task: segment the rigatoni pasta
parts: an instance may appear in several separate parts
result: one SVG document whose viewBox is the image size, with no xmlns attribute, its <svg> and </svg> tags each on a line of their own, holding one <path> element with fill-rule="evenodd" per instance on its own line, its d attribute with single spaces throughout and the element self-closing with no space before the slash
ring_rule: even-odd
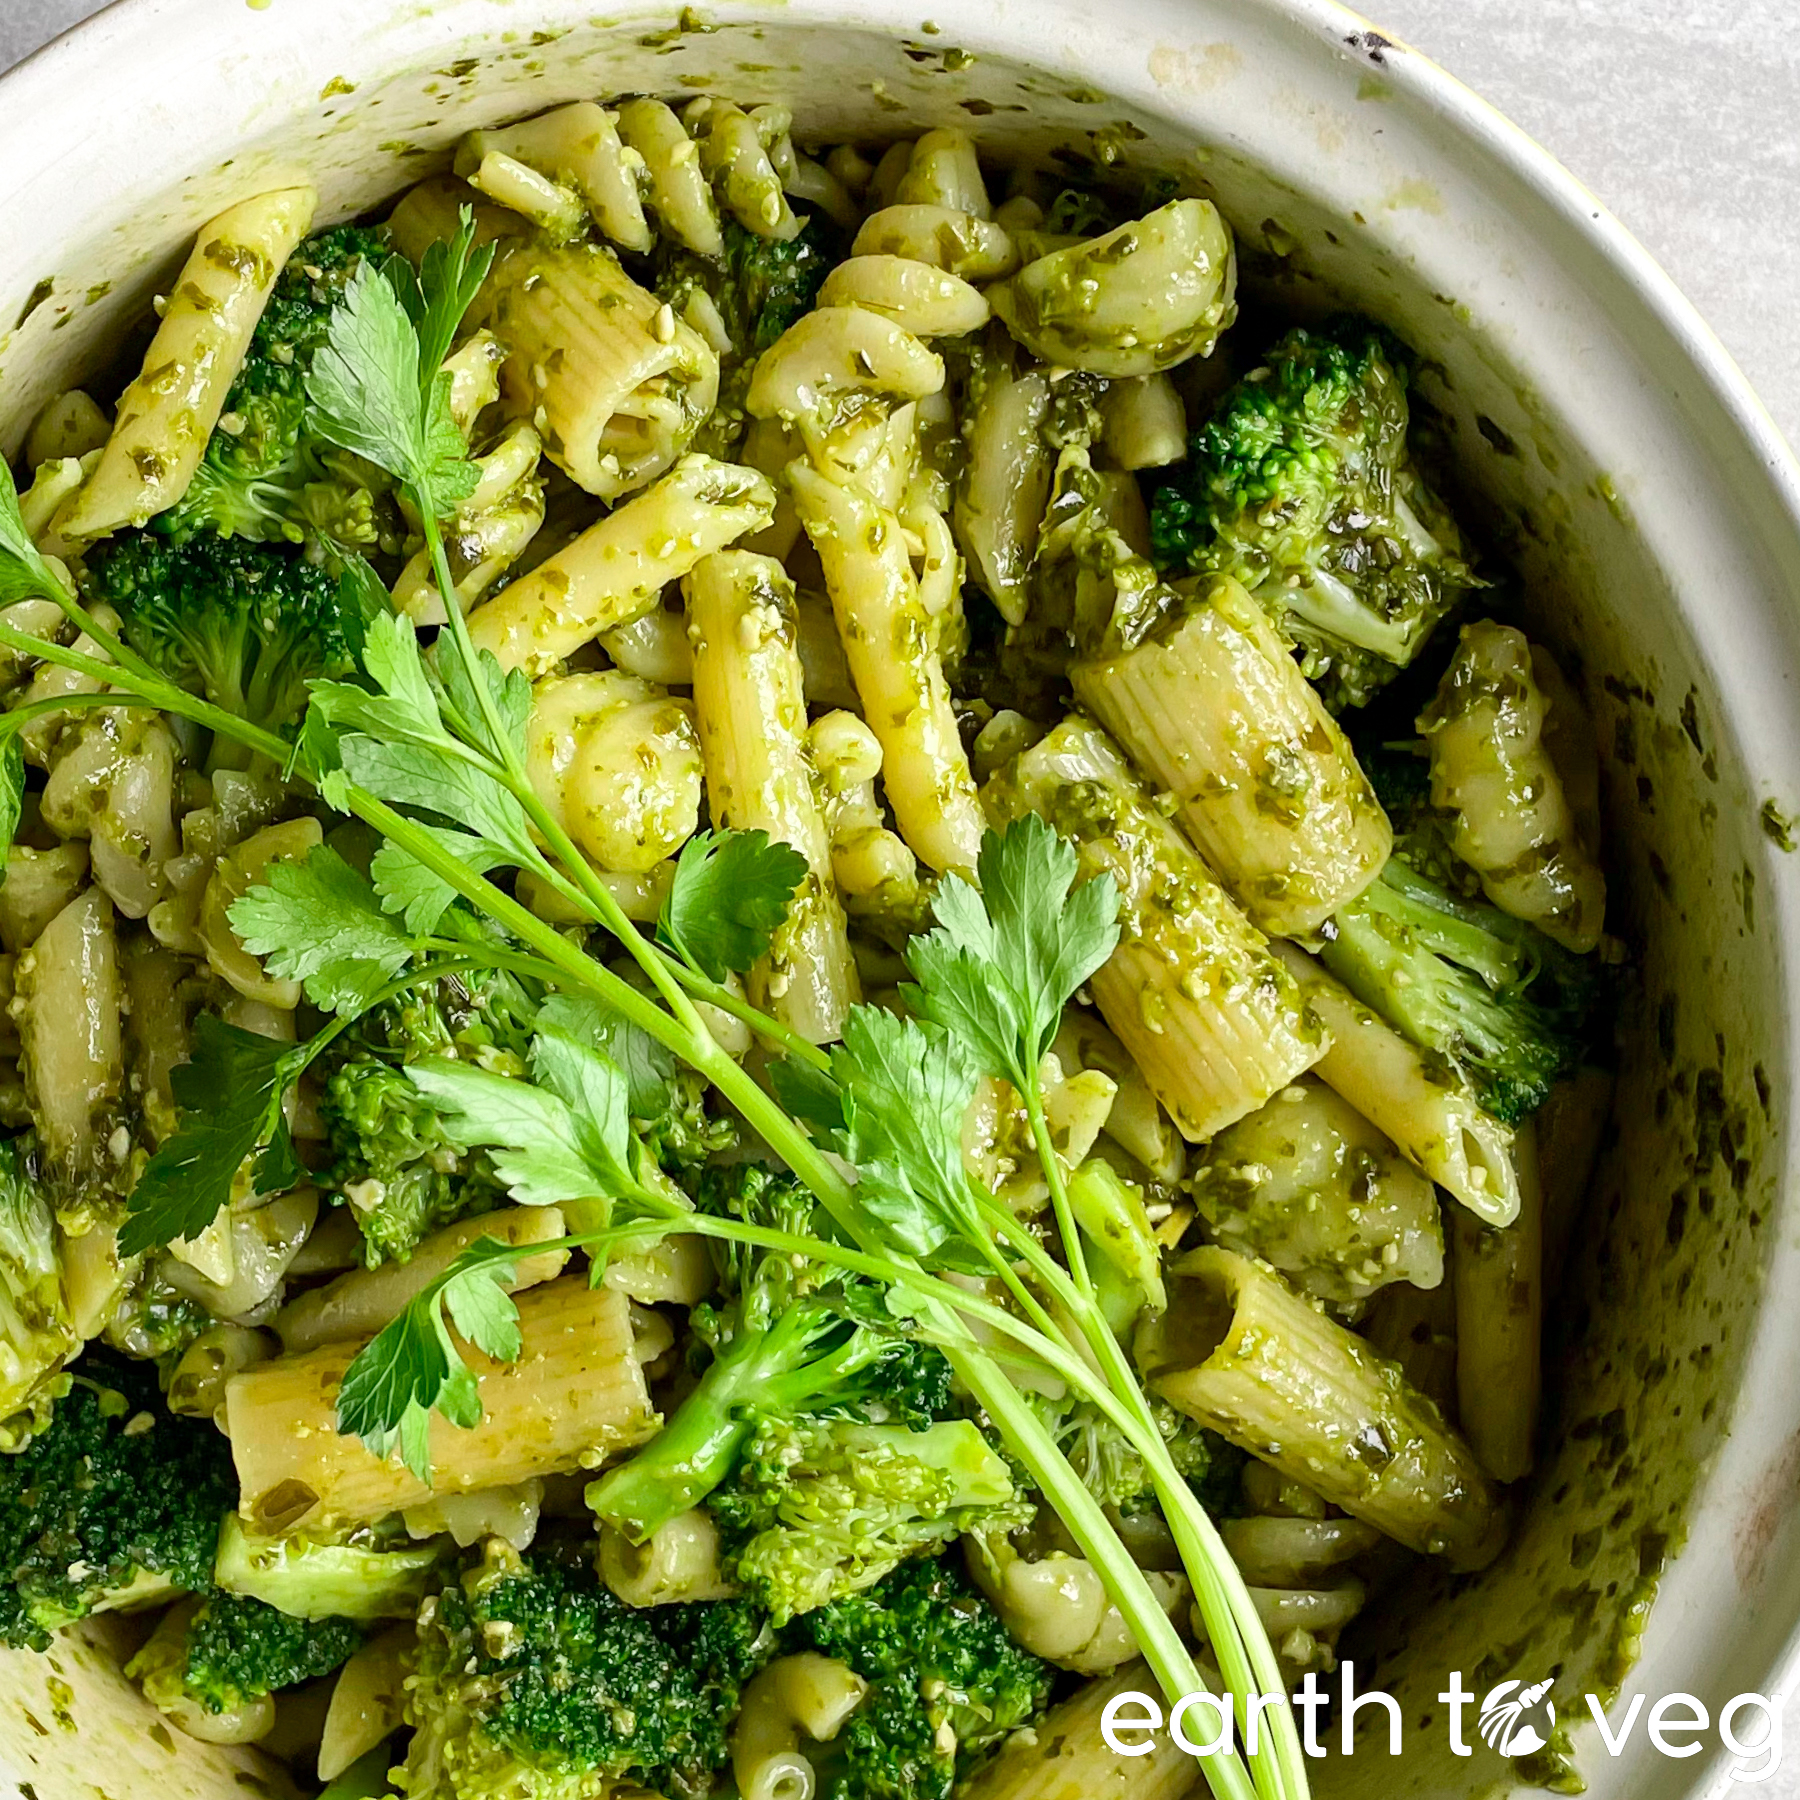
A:
<svg viewBox="0 0 1800 1800">
<path fill-rule="evenodd" d="M 1096 726 L 1079 716 L 1067 720 L 997 775 L 986 790 L 990 811 L 1002 822 L 1036 811 L 1075 844 L 1085 876 L 1111 874 L 1122 895 L 1120 944 L 1092 982 L 1095 1001 L 1184 1136 L 1198 1143 L 1258 1106 L 1325 1055 L 1330 1039 L 1295 982 L 1176 829 L 1154 806 L 1117 749 Z"/>
</svg>

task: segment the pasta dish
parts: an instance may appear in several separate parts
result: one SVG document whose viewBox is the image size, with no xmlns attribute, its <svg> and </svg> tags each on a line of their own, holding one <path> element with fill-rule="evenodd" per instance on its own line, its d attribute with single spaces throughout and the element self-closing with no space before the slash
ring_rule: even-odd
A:
<svg viewBox="0 0 1800 1800">
<path fill-rule="evenodd" d="M 1430 1571 L 1490 1564 L 1539 1443 L 1543 1320 L 1605 1119 L 1619 946 L 1606 936 L 1596 746 L 1574 680 L 1523 631 L 1503 567 L 1462 531 L 1412 353 L 1378 321 L 1240 306 L 1232 231 L 1209 198 L 1102 163 L 1005 167 L 962 131 L 802 148 L 785 109 L 712 97 L 572 104 L 464 139 L 452 165 L 363 221 L 330 223 L 307 187 L 248 194 L 205 227 L 114 379 L 51 400 L 0 481 L 0 1023 L 0 1643 L 42 1652 L 114 1615 L 152 1731 L 328 1800 L 848 1800 L 1301 1799 L 1307 1768 L 1286 1695 L 1332 1669 L 1360 1611 Z M 1161 1736 L 1122 1754 L 1106 1735 L 1125 1695 L 1213 1696 L 1208 1755 Z"/>
</svg>

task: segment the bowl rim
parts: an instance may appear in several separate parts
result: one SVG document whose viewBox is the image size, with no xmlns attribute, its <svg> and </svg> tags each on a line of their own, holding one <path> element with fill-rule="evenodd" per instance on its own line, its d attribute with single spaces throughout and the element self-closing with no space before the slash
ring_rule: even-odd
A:
<svg viewBox="0 0 1800 1800">
<path fill-rule="evenodd" d="M 1244 7 L 1345 47 L 1378 67 L 1382 78 L 1550 212 L 1622 284 L 1644 325 L 1664 338 L 1702 385 L 1690 401 L 1711 405 L 1757 466 L 1772 519 L 1800 550 L 1800 458 L 1722 339 L 1655 256 L 1585 183 L 1520 125 L 1431 57 L 1338 0 L 1237 0 Z M 130 56 L 133 42 L 156 33 L 160 23 L 208 4 L 208 0 L 111 0 L 69 26 L 0 74 L 0 118 L 54 114 L 66 108 L 73 77 L 97 62 Z M 1779 1705 L 1791 1710 L 1800 1682 L 1800 1616 L 1795 1617 L 1761 1687 Z M 54 133 L 33 136 L 26 164 L 7 169 L 6 187 L 24 187 L 42 178 L 58 159 Z M 1725 1791 L 1726 1771 L 1709 1757 L 1696 1771 L 1695 1794 Z M 273 0 L 239 0 L 233 12 L 257 14 L 269 9 Z M 626 11 L 674 12 L 678 0 L 652 6 L 635 0 Z M 239 18 L 232 26 L 215 20 L 216 30 L 256 30 L 259 24 Z M 1080 0 L 1037 0 L 1047 10 L 1080 4 Z"/>
</svg>

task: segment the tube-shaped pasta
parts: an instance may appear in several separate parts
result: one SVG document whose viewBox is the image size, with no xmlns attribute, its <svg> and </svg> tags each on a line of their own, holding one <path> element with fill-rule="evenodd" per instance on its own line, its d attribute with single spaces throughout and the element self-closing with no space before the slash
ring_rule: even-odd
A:
<svg viewBox="0 0 1800 1800">
<path fill-rule="evenodd" d="M 1452 1422 L 1457 1424 L 1454 1283 L 1451 1279 L 1428 1291 L 1403 1282 L 1390 1285 L 1375 1296 L 1359 1324 L 1359 1332 L 1384 1359 L 1397 1363 L 1411 1386 L 1428 1396 Z"/>
<path fill-rule="evenodd" d="M 54 395 L 37 413 L 25 440 L 23 458 L 26 469 L 35 470 L 47 463 L 69 459 L 80 459 L 105 446 L 112 424 L 101 406 L 82 389 L 70 389 Z"/>
<path fill-rule="evenodd" d="M 852 257 L 839 264 L 827 276 L 817 298 L 820 306 L 856 305 L 884 316 L 917 337 L 952 336 L 975 330 L 986 323 L 991 309 L 979 290 L 957 276 L 918 260 L 885 254 Z"/>
<path fill-rule="evenodd" d="M 1113 1700 L 1128 1694 L 1158 1694 L 1156 1679 L 1142 1662 L 1134 1662 L 1103 1680 L 1091 1681 L 1049 1711 L 1032 1732 L 1015 1734 L 959 1791 L 961 1800 L 1181 1800 L 1194 1789 L 1196 1762 L 1163 1730 L 1141 1736 L 1128 1721 L 1142 1718 L 1142 1711 L 1134 1707 L 1117 1726 L 1123 1742 L 1135 1749 L 1140 1742 L 1148 1742 L 1148 1754 L 1120 1755 L 1102 1736 L 1102 1723 Z"/>
<path fill-rule="evenodd" d="M 1601 844 L 1600 777 L 1598 745 L 1593 723 L 1578 693 L 1549 652 L 1542 645 L 1531 645 L 1531 669 L 1546 704 L 1541 740 L 1560 781 L 1575 828 L 1576 840 L 1591 859 L 1599 859 Z"/>
<path fill-rule="evenodd" d="M 518 250 L 503 261 L 490 281 L 493 299 L 485 320 L 509 349 L 502 385 L 509 407 L 537 427 L 549 457 L 586 491 L 611 502 L 641 487 L 668 469 L 685 450 L 718 398 L 719 358 L 701 336 L 625 273 L 615 253 L 602 245 Z"/>
<path fill-rule="evenodd" d="M 703 761 L 691 703 L 634 676 L 609 671 L 558 677 L 538 684 L 527 734 L 527 766 L 535 788 L 570 835 L 603 868 L 629 874 L 647 874 L 680 847 L 698 826 Z"/>
<path fill-rule="evenodd" d="M 694 661 L 687 637 L 687 622 L 681 611 L 658 607 L 627 624 L 602 633 L 598 642 L 621 670 L 664 688 L 692 686 Z"/>
<path fill-rule="evenodd" d="M 286 1353 L 295 1354 L 332 1342 L 368 1339 L 394 1318 L 421 1289 L 442 1274 L 469 1245 L 485 1238 L 522 1248 L 552 1244 L 564 1234 L 564 1221 L 557 1207 L 521 1207 L 506 1209 L 455 1223 L 427 1237 L 407 1261 L 351 1270 L 323 1286 L 306 1291 L 284 1306 L 271 1323 Z M 552 1247 L 537 1255 L 520 1257 L 507 1291 L 515 1293 L 559 1275 L 568 1258 L 565 1250 Z"/>
<path fill-rule="evenodd" d="M 645 199 L 665 230 L 686 248 L 715 261 L 723 255 L 724 241 L 714 200 L 701 166 L 699 147 L 692 141 L 675 112 L 658 100 L 641 98 L 625 102 L 617 111 L 617 128 L 622 141 L 642 158 L 647 180 Z"/>
<path fill-rule="evenodd" d="M 470 617 L 470 632 L 478 648 L 491 650 L 505 668 L 522 667 L 532 674 L 544 674 L 599 633 L 634 620 L 656 606 L 663 588 L 689 571 L 703 557 L 770 523 L 776 498 L 773 485 L 756 471 L 690 454 L 647 490 L 606 516 L 532 571 L 491 598 Z"/>
<path fill-rule="evenodd" d="M 1184 459 L 1188 452 L 1188 435 L 1185 411 L 1179 392 L 1167 375 L 1155 374 L 1111 382 L 1101 400 L 1105 448 L 1115 464 L 1124 471 L 1163 467 Z"/>
<path fill-rule="evenodd" d="M 1513 1147 L 1520 1197 L 1519 1215 L 1504 1229 L 1490 1229 L 1466 1212 L 1455 1214 L 1452 1271 L 1456 1313 L 1456 1380 L 1460 1423 L 1481 1463 L 1497 1480 L 1511 1482 L 1531 1472 L 1541 1384 L 1541 1344 L 1544 1299 L 1543 1212 L 1537 1162 L 1537 1133 L 1529 1119 L 1517 1129 Z"/>
<path fill-rule="evenodd" d="M 642 1544 L 634 1544 L 613 1526 L 602 1526 L 598 1555 L 598 1571 L 612 1592 L 627 1605 L 637 1608 L 729 1598 L 737 1591 L 722 1572 L 718 1530 L 707 1510 L 695 1507 L 658 1527 Z"/>
<path fill-rule="evenodd" d="M 1050 388 L 1045 374 L 1035 370 L 1016 377 L 1006 370 L 996 370 L 983 382 L 968 428 L 968 461 L 957 490 L 953 521 L 973 574 L 1011 626 L 1023 624 L 1029 605 L 1029 575 L 1051 489 L 1054 458 L 1040 431 L 1049 413 Z"/>
<path fill-rule="evenodd" d="M 9 849 L 0 890 L 0 944 L 10 956 L 28 947 L 59 912 L 82 890 L 88 873 L 88 847 L 82 842 L 67 842 L 43 851 L 16 844 Z"/>
<path fill-rule="evenodd" d="M 345 1664 L 334 1683 L 319 1744 L 316 1769 L 321 1780 L 329 1783 L 398 1730 L 403 1722 L 406 1657 L 416 1635 L 411 1626 L 384 1631 L 360 1647 Z"/>
<path fill-rule="evenodd" d="M 146 521 L 176 503 L 185 492 L 202 457 L 277 277 L 311 222 L 318 196 L 311 187 L 293 187 L 258 196 L 231 208 L 203 227 L 171 294 L 139 375 L 120 398 L 116 422 L 96 470 L 60 524 L 64 537 L 84 540 Z"/>
<path fill-rule="evenodd" d="M 1071 716 L 994 778 L 985 793 L 991 813 L 1003 823 L 1035 810 L 1076 846 L 1083 880 L 1110 872 L 1121 892 L 1121 943 L 1090 984 L 1096 1003 L 1183 1135 L 1197 1143 L 1259 1106 L 1322 1056 L 1328 1041 L 1297 986 L 1271 955 L 1268 943 L 1232 902 L 1176 828 L 1160 813 L 1109 739 L 1086 718 Z"/>
<path fill-rule="evenodd" d="M 1014 337 L 1042 361 L 1113 377 L 1143 376 L 1164 371 L 1196 355 L 1206 356 L 1235 317 L 1235 259 L 1230 231 L 1210 200 L 1179 199 L 1101 236 L 1053 252 L 1026 265 L 1005 286 L 990 290 L 989 300 Z"/>
<path fill-rule="evenodd" d="M 20 1063 L 35 1120 L 52 1162 L 66 1169 L 88 1164 L 97 1155 L 96 1126 L 105 1109 L 119 1096 L 123 1072 L 121 993 L 112 904 L 102 892 L 91 889 L 62 908 L 18 959 L 10 1011 L 21 1037 Z"/>
<path fill-rule="evenodd" d="M 386 224 L 396 248 L 417 266 L 432 244 L 454 238 L 464 209 L 472 214 L 475 247 L 518 239 L 528 235 L 528 221 L 508 207 L 495 204 L 452 175 L 432 176 L 414 186 L 398 201 Z"/>
<path fill-rule="evenodd" d="M 1538 927 L 1571 950 L 1584 954 L 1597 946 L 1605 919 L 1605 876 L 1583 843 L 1546 739 L 1548 702 L 1534 675 L 1531 648 L 1522 633 L 1490 619 L 1463 626 L 1456 653 L 1431 704 L 1417 721 L 1430 749 L 1432 801 L 1452 814 L 1452 847 L 1479 873 L 1486 896 L 1499 908 Z"/>
<path fill-rule="evenodd" d="M 1285 650 L 1267 617 L 1238 583 L 1220 577 L 1173 628 L 1109 661 L 1076 665 L 1070 675 L 1078 697 L 1114 733 L 1138 767 L 1177 799 L 1177 817 L 1195 844 L 1260 927 L 1281 937 L 1308 935 L 1374 880 L 1392 849 L 1392 830 L 1342 731 Z"/>
<path fill-rule="evenodd" d="M 889 254 L 925 262 L 969 282 L 989 281 L 1009 273 L 1018 267 L 1018 253 L 1009 234 L 999 224 L 963 210 L 936 204 L 909 203 L 882 207 L 863 221 L 852 246 L 853 257 Z"/>
<path fill-rule="evenodd" d="M 817 1779 L 811 1761 L 800 1752 L 801 1734 L 818 1743 L 833 1740 L 867 1693 L 867 1683 L 844 1663 L 810 1652 L 786 1656 L 769 1665 L 746 1685 L 731 1739 L 732 1770 L 740 1800 L 812 1800 Z"/>
<path fill-rule="evenodd" d="M 1138 1353 L 1153 1391 L 1298 1482 L 1416 1552 L 1443 1556 L 1453 1569 L 1480 1569 L 1498 1553 L 1506 1529 L 1499 1494 L 1470 1451 L 1429 1400 L 1409 1388 L 1396 1365 L 1381 1361 L 1365 1343 L 1296 1296 L 1271 1272 L 1224 1249 L 1206 1247 L 1177 1263 L 1168 1308 L 1139 1338 Z"/>
<path fill-rule="evenodd" d="M 905 841 L 932 869 L 974 869 L 985 824 L 956 723 L 933 624 L 925 615 L 900 523 L 857 482 L 837 482 L 796 461 L 788 473 L 795 504 L 822 565 L 845 652 L 867 718 L 882 749 L 887 794 Z"/>
<path fill-rule="evenodd" d="M 848 1010 L 860 997 L 843 908 L 833 883 L 830 840 L 814 789 L 793 587 L 779 563 L 741 551 L 726 551 L 703 559 L 684 581 L 709 808 L 715 822 L 731 829 L 758 829 L 800 851 L 809 870 L 763 960 L 748 978 L 751 997 L 813 1043 L 836 1040 Z"/>
<path fill-rule="evenodd" d="M 477 161 L 492 152 L 504 153 L 577 194 L 603 235 L 633 253 L 648 254 L 654 243 L 639 194 L 638 177 L 645 167 L 641 155 L 623 145 L 613 116 L 593 102 L 574 102 L 511 126 L 474 132 L 465 142 Z"/>
<path fill-rule="evenodd" d="M 585 1276 L 567 1276 L 525 1292 L 518 1302 L 523 1351 L 516 1362 L 497 1364 L 471 1348 L 465 1356 L 476 1377 L 484 1417 L 472 1430 L 433 1419 L 432 1444 L 439 1495 L 514 1485 L 540 1475 L 596 1467 L 606 1456 L 647 1440 L 658 1428 L 635 1349 L 628 1301 L 610 1288 L 590 1289 Z M 395 1460 L 381 1461 L 355 1438 L 338 1435 L 335 1414 L 338 1387 L 360 1344 L 334 1344 L 269 1362 L 234 1376 L 227 1385 L 227 1419 L 241 1492 L 240 1514 L 250 1528 L 266 1536 L 353 1526 L 426 1501 L 435 1492 Z"/>
<path fill-rule="evenodd" d="M 1435 1188 L 1376 1127 L 1314 1075 L 1308 1074 L 1208 1143 L 1190 1189 L 1215 1241 L 1274 1265 L 1308 1296 L 1339 1303 L 1359 1302 L 1393 1281 L 1434 1288 L 1443 1276 L 1443 1239 Z"/>
<path fill-rule="evenodd" d="M 551 243 L 565 244 L 581 235 L 588 219 L 580 194 L 503 151 L 490 149 L 483 153 L 475 146 L 482 134 L 475 133 L 458 149 L 453 169 L 476 191 L 522 215 Z"/>
<path fill-rule="evenodd" d="M 1512 1131 L 1482 1110 L 1466 1080 L 1442 1058 L 1425 1053 L 1371 1012 L 1296 946 L 1278 943 L 1275 950 L 1302 986 L 1305 1000 L 1330 1035 L 1331 1046 L 1316 1068 L 1321 1079 L 1392 1140 L 1406 1157 L 1488 1224 L 1508 1225 L 1519 1211 L 1519 1189 L 1511 1151 Z"/>
</svg>

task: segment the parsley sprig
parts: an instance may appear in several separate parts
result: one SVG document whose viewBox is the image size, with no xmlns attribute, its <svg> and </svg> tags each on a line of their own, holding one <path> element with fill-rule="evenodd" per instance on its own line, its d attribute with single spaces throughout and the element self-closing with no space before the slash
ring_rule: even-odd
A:
<svg viewBox="0 0 1800 1800">
<path fill-rule="evenodd" d="M 796 853 L 755 833 L 703 834 L 684 849 L 654 938 L 638 931 L 532 787 L 525 764 L 530 685 L 473 645 L 456 598 L 441 525 L 475 482 L 440 367 L 489 267 L 467 220 L 414 274 L 403 264 L 358 269 L 307 377 L 325 435 L 391 473 L 418 520 L 449 620 L 428 649 L 403 617 L 377 617 L 366 634 L 363 682 L 318 682 L 296 745 L 244 724 L 162 679 L 88 611 L 23 529 L 10 477 L 0 468 L 0 598 L 48 596 L 100 653 L 44 642 L 0 623 L 0 645 L 90 676 L 106 693 L 56 703 L 146 705 L 181 715 L 275 759 L 381 838 L 366 878 L 328 849 L 275 869 L 232 907 L 233 928 L 274 973 L 295 979 L 332 1021 L 299 1047 L 203 1022 L 177 1098 L 196 1101 L 135 1186 L 121 1242 L 135 1253 L 203 1230 L 242 1180 L 269 1192 L 301 1175 L 282 1120 L 285 1092 L 311 1058 L 370 1005 L 454 967 L 507 968 L 550 992 L 524 1080 L 431 1060 L 407 1069 L 458 1143 L 484 1146 L 515 1196 L 563 1205 L 596 1280 L 617 1247 L 677 1230 L 775 1249 L 884 1282 L 897 1324 L 938 1346 L 1103 1579 L 1164 1689 L 1174 1697 L 1202 1685 L 1193 1657 L 1105 1516 L 1014 1381 L 1017 1370 L 1063 1382 L 1115 1423 L 1150 1468 L 1229 1687 L 1280 1692 L 1280 1675 L 1240 1577 L 1168 1453 L 1128 1358 L 1097 1305 L 1081 1232 L 1045 1117 L 1041 1066 L 1064 1005 L 1113 948 L 1118 898 L 1105 879 L 1075 887 L 1075 858 L 1040 821 L 1027 820 L 984 845 L 976 883 L 950 878 L 938 891 L 935 930 L 909 948 L 911 1017 L 855 1008 L 841 1044 L 823 1053 L 744 1001 L 730 979 L 764 955 L 806 870 Z M 465 1428 L 480 1420 L 480 1389 L 461 1346 L 502 1361 L 519 1355 L 515 1247 L 475 1243 L 354 1359 L 339 1392 L 340 1428 L 428 1475 L 433 1414 Z M 803 1237 L 694 1214 L 657 1171 L 633 1124 L 676 1059 L 702 1074 L 818 1200 L 820 1228 Z M 962 1163 L 959 1126 L 981 1075 L 1008 1080 L 1024 1102 L 1052 1201 L 1057 1239 L 1049 1244 L 970 1182 Z M 1234 1754 L 1206 1761 L 1208 1783 L 1227 1800 L 1299 1800 L 1307 1788 L 1291 1717 L 1281 1709 L 1248 1765 Z M 636 966 L 631 980 L 523 906 L 501 880 L 528 871 Z M 772 1095 L 715 1042 L 697 1001 L 742 1018 L 777 1055 Z M 17 819 L 21 779 L 18 713 L 0 715 L 0 828 Z"/>
</svg>

